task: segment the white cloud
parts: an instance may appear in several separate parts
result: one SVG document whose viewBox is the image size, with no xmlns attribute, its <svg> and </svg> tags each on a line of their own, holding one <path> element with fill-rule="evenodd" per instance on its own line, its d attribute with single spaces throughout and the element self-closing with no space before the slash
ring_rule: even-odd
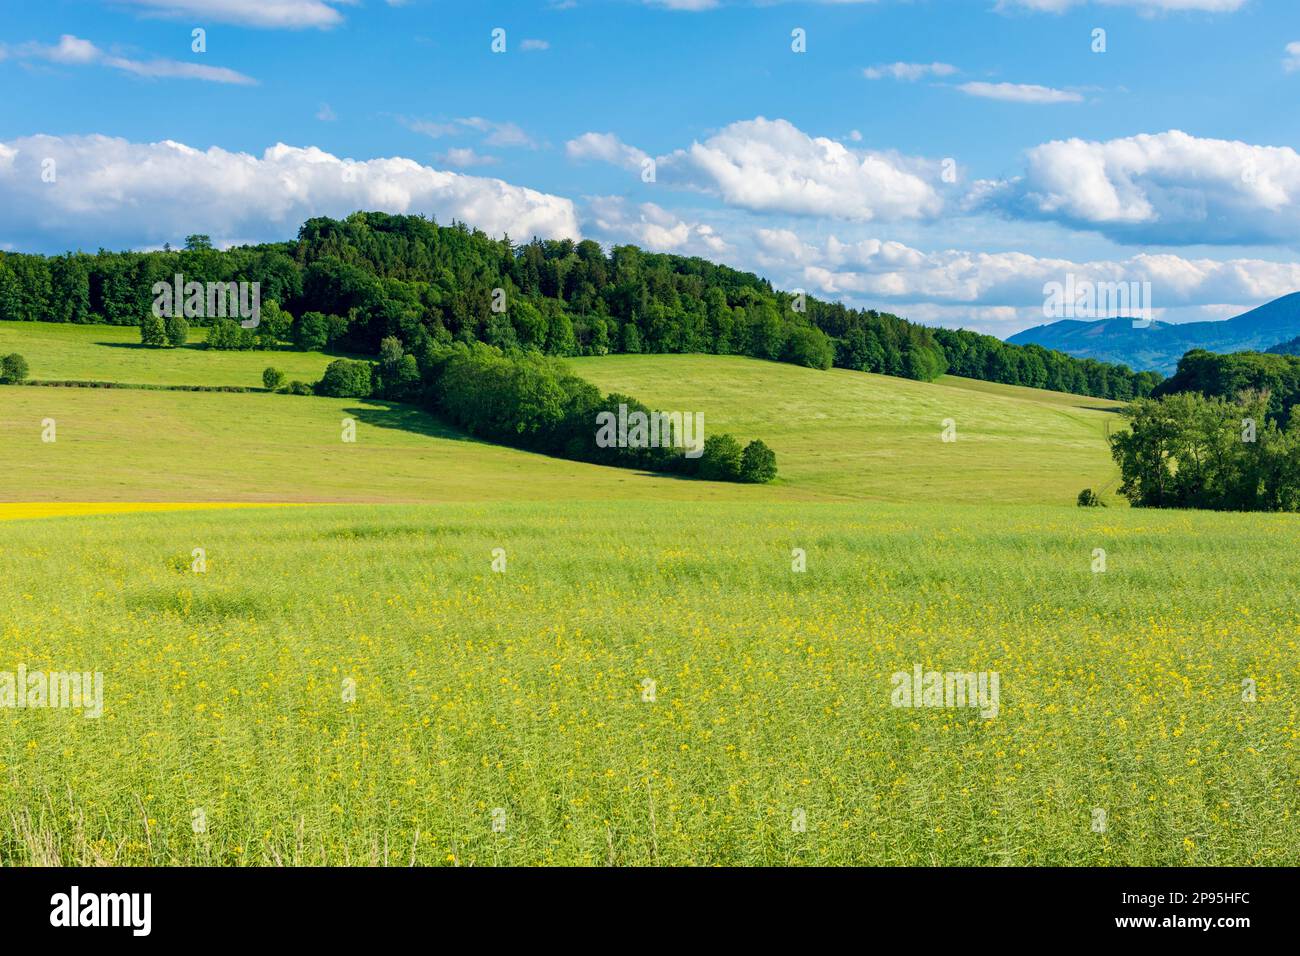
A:
<svg viewBox="0 0 1300 956">
<path fill-rule="evenodd" d="M 615 134 L 588 132 L 566 143 L 566 154 L 569 159 L 576 161 L 599 161 L 629 169 L 640 170 L 645 160 L 649 158 L 645 152 L 622 142 Z"/>
<path fill-rule="evenodd" d="M 656 159 L 658 184 L 698 190 L 718 196 L 728 205 L 753 211 L 869 221 L 932 217 L 940 213 L 943 203 L 933 184 L 940 181 L 938 163 L 887 153 L 852 149 L 832 139 L 810 136 L 785 120 L 760 118 L 733 123 L 707 139 Z M 628 168 L 638 168 L 647 154 L 623 143 L 613 134 L 589 133 L 567 143 L 568 155 L 576 159 L 598 159 Z"/>
<path fill-rule="evenodd" d="M 1177 130 L 1100 142 L 1077 139 L 1050 142 L 1029 150 L 1025 175 L 1007 182 L 978 184 L 980 201 L 1016 216 L 1052 220 L 1074 228 L 1094 229 L 1117 241 L 1171 244 L 1250 244 L 1295 241 L 1300 234 L 1300 155 L 1290 147 L 1256 146 L 1237 141 L 1198 138 Z"/>
<path fill-rule="evenodd" d="M 26 43 L 10 50 L 0 49 L 0 60 L 10 54 L 17 59 L 37 59 L 65 66 L 99 65 L 147 78 L 180 78 L 239 85 L 255 85 L 257 81 L 246 75 L 230 69 L 189 62 L 166 59 L 136 60 L 108 53 L 89 40 L 65 33 L 55 45 Z"/>
<path fill-rule="evenodd" d="M 483 142 L 489 145 L 501 147 L 519 147 L 535 149 L 539 146 L 523 129 L 513 122 L 492 121 L 481 117 L 462 117 L 446 122 L 404 119 L 400 121 L 413 131 L 434 138 L 451 137 L 464 135 L 468 132 L 478 132 L 483 138 Z"/>
<path fill-rule="evenodd" d="M 610 243 L 632 243 L 652 251 L 704 257 L 718 262 L 733 250 L 710 225 L 685 221 L 654 203 L 632 204 L 620 197 L 592 197 L 588 202 L 588 217 L 584 224 L 597 238 Z"/>
<path fill-rule="evenodd" d="M 26 47 L 35 55 L 43 55 L 53 62 L 64 64 L 86 64 L 95 62 L 101 58 L 102 54 L 92 42 L 72 35 L 61 35 L 60 42 L 56 46 L 45 48 L 35 44 Z"/>
<path fill-rule="evenodd" d="M 1228 302 L 1260 303 L 1300 289 L 1300 262 L 1279 262 L 1255 259 L 1190 259 L 1171 254 L 1143 254 L 1122 260 L 1077 261 L 1040 257 L 1021 252 L 976 252 L 952 249 L 925 253 L 900 243 L 871 239 L 845 244 L 832 236 L 819 245 L 803 243 L 794 234 L 777 230 L 755 235 L 759 263 L 769 268 L 781 264 L 796 267 L 806 287 L 821 294 L 863 296 L 875 300 L 1000 308 L 1019 315 L 1026 309 L 1042 306 L 1045 282 L 1064 282 L 1067 272 L 1083 282 L 1152 282 L 1153 305 L 1161 309 L 1203 307 Z"/>
<path fill-rule="evenodd" d="M 1285 49 L 1286 57 L 1283 62 L 1284 69 L 1288 72 L 1292 72 L 1300 70 L 1300 41 L 1288 43 Z"/>
<path fill-rule="evenodd" d="M 1012 102 L 1038 104 L 1073 102 L 1080 102 L 1084 99 L 1080 94 L 1032 84 L 994 83 L 976 81 L 962 84 L 957 88 L 970 96 Z"/>
<path fill-rule="evenodd" d="M 234 238 L 285 239 L 306 219 L 317 215 L 343 216 L 358 209 L 431 214 L 444 223 L 457 218 L 495 235 L 555 238 L 580 236 L 578 216 L 571 200 L 492 179 L 433 169 L 406 158 L 342 159 L 314 147 L 299 148 L 278 143 L 259 156 L 213 148 L 204 151 L 176 142 L 136 143 L 100 135 L 68 137 L 41 135 L 0 142 L 0 207 L 6 210 L 0 230 L 0 241 L 12 241 L 20 248 L 36 242 L 46 247 L 143 246 L 176 240 L 178 231 L 207 233 L 220 241 Z M 57 182 L 42 182 L 42 162 L 49 157 L 56 162 Z"/>
<path fill-rule="evenodd" d="M 863 72 L 866 78 L 875 80 L 885 78 L 911 82 L 918 80 L 925 76 L 949 76 L 958 72 L 957 68 L 951 64 L 936 62 L 928 64 L 898 62 L 867 67 Z"/>
<path fill-rule="evenodd" d="M 316 114 L 316 118 L 321 121 L 328 122 L 332 122 L 337 120 L 337 115 L 331 106 L 327 103 L 323 103 Z"/>
<path fill-rule="evenodd" d="M 147 13 L 172 18 L 198 18 L 198 22 L 213 21 L 258 28 L 281 28 L 285 29 L 330 28 L 343 22 L 343 17 L 334 7 L 352 5 L 356 0 L 114 0 L 115 3 L 127 3 L 141 8 Z"/>
<path fill-rule="evenodd" d="M 446 153 L 438 158 L 447 165 L 459 168 L 469 168 L 494 164 L 500 161 L 495 156 L 480 154 L 471 148 L 449 148 Z"/>
</svg>

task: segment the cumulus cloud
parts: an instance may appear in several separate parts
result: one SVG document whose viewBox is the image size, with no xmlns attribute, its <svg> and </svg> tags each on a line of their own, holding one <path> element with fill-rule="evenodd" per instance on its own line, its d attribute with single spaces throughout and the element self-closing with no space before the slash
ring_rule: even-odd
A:
<svg viewBox="0 0 1300 956">
<path fill-rule="evenodd" d="M 756 212 L 781 213 L 865 221 L 927 218 L 938 214 L 944 204 L 934 184 L 941 180 L 941 164 L 887 153 L 852 149 L 833 139 L 809 136 L 786 120 L 759 118 L 733 123 L 707 139 L 656 159 L 656 181 L 664 185 L 697 190 L 718 196 L 726 204 Z M 646 154 L 608 134 L 589 133 L 566 144 L 570 158 L 599 159 L 629 168 L 639 168 Z"/>
<path fill-rule="evenodd" d="M 874 239 L 845 243 L 832 236 L 818 244 L 805 242 L 789 230 L 760 230 L 755 236 L 755 254 L 761 267 L 793 269 L 806 288 L 827 296 L 847 296 L 909 304 L 908 315 L 917 304 L 1005 309 L 1004 318 L 1024 317 L 1043 304 L 1043 284 L 1063 281 L 1071 273 L 1081 282 L 1152 282 L 1153 305 L 1158 309 L 1195 308 L 1233 302 L 1259 303 L 1300 289 L 1300 263 L 1250 259 L 1219 260 L 1186 258 L 1171 254 L 1144 254 L 1121 260 L 1074 261 L 1019 252 L 983 252 L 951 249 L 926 253 L 897 242 Z"/>
<path fill-rule="evenodd" d="M 1016 216 L 1056 221 L 1073 228 L 1092 229 L 1118 241 L 1131 243 L 1192 244 L 1250 244 L 1294 241 L 1300 233 L 1300 154 L 1289 147 L 1256 146 L 1237 141 L 1198 138 L 1177 130 L 1098 142 L 1075 139 L 1045 143 L 1028 151 L 1025 175 L 1002 183 L 981 183 L 977 188 L 980 202 Z"/>
<path fill-rule="evenodd" d="M 916 63 L 895 62 L 895 63 L 878 65 L 866 68 L 863 72 L 866 78 L 874 80 L 886 78 L 909 82 L 913 82 L 927 76 L 949 76 L 959 72 L 955 66 L 943 62 L 923 63 Z"/>
<path fill-rule="evenodd" d="M 975 81 L 959 85 L 958 89 L 971 96 L 1010 102 L 1037 104 L 1044 104 L 1081 102 L 1084 98 L 1079 93 L 1030 84 L 1019 84 L 1004 82 L 994 83 Z"/>
<path fill-rule="evenodd" d="M 10 56 L 22 60 L 40 60 L 64 66 L 98 65 L 148 78 L 179 78 L 240 85 L 254 85 L 257 80 L 231 69 L 168 59 L 137 60 L 108 53 L 91 41 L 68 34 L 61 36 L 58 44 L 25 43 L 11 49 L 0 47 L 0 60 Z"/>
<path fill-rule="evenodd" d="M 685 221 L 654 203 L 633 204 L 620 197 L 591 197 L 587 207 L 586 229 L 601 240 L 610 243 L 632 243 L 653 251 L 703 257 L 718 261 L 733 250 L 709 224 Z"/>
<path fill-rule="evenodd" d="M 342 23 L 344 18 L 335 7 L 352 5 L 356 0 L 115 0 L 140 8 L 148 14 L 174 18 L 198 18 L 198 22 L 213 21 L 258 28 L 304 29 L 311 28 L 326 29 Z"/>
<path fill-rule="evenodd" d="M 21 247 L 119 246 L 140 247 L 176 239 L 178 232 L 205 232 L 217 240 L 244 238 L 268 240 L 289 238 L 306 218 L 319 215 L 342 216 L 358 209 L 429 214 L 444 223 L 457 218 L 495 235 L 553 238 L 581 236 L 577 213 L 572 201 L 498 180 L 435 169 L 406 158 L 382 158 L 360 161 L 338 157 L 314 147 L 272 146 L 260 156 L 215 148 L 199 150 L 178 142 L 136 143 L 100 135 L 67 137 L 40 135 L 0 142 L 0 206 L 6 210 L 0 230 L 0 240 Z M 43 163 L 53 159 L 56 182 L 42 181 Z"/>
</svg>

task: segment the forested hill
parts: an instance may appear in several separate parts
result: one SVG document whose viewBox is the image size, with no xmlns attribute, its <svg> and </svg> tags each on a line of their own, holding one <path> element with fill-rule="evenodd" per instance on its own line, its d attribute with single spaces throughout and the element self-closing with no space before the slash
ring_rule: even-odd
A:
<svg viewBox="0 0 1300 956">
<path fill-rule="evenodd" d="M 767 280 L 698 258 L 649 253 L 632 246 L 616 246 L 607 255 L 596 241 L 534 241 L 520 246 L 459 224 L 443 227 L 424 217 L 358 212 L 342 220 L 315 218 L 302 225 L 296 241 L 216 251 L 204 236 L 190 236 L 183 250 L 43 256 L 0 253 L 0 319 L 135 325 L 152 309 L 154 285 L 182 274 L 186 282 L 260 281 L 263 301 L 274 300 L 285 312 L 270 311 L 280 325 L 266 328 L 250 344 L 273 345 L 278 338 L 305 347 L 377 353 L 382 339 L 392 334 L 417 355 L 436 342 L 483 341 L 504 348 L 519 346 L 557 355 L 598 355 L 614 352 L 701 352 L 741 354 L 821 368 L 836 366 L 929 381 L 948 371 L 973 378 L 1121 399 L 1148 394 L 1161 377 L 1091 360 L 1079 360 L 1035 346 L 1018 346 L 966 331 L 934 330 L 887 313 L 855 309 L 775 290 Z"/>
</svg>

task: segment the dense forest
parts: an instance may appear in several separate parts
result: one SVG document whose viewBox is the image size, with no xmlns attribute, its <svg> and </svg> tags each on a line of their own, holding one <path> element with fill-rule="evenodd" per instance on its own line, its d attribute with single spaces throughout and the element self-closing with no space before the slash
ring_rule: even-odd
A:
<svg viewBox="0 0 1300 956">
<path fill-rule="evenodd" d="M 1284 426 L 1290 421 L 1293 407 L 1300 401 L 1300 356 L 1251 352 L 1219 354 L 1201 350 L 1193 350 L 1186 353 L 1179 362 L 1175 374 L 1161 383 L 1153 392 L 1154 397 L 1190 393 L 1232 400 L 1244 391 L 1267 394 L 1269 416 Z"/>
<path fill-rule="evenodd" d="M 245 336 L 223 328 L 222 347 L 272 348 L 282 343 L 374 355 L 385 337 L 396 337 L 413 355 L 454 342 L 484 342 L 508 351 L 516 347 L 558 356 L 637 352 L 704 352 L 747 355 L 819 368 L 840 367 L 931 381 L 946 371 L 990 381 L 1055 389 L 1122 400 L 1150 393 L 1159 376 L 966 332 L 935 330 L 876 310 L 860 310 L 774 289 L 765 279 L 697 258 L 647 253 L 633 246 L 616 246 L 607 254 L 596 241 L 536 240 L 520 246 L 459 224 L 441 227 L 425 217 L 356 212 L 344 220 L 317 218 L 304 223 L 295 241 L 215 250 L 205 236 L 190 236 L 184 248 L 145 252 L 72 253 L 50 257 L 0 253 L 0 319 L 138 325 L 153 307 L 153 286 L 182 274 L 186 282 L 259 282 L 265 327 Z"/>
</svg>

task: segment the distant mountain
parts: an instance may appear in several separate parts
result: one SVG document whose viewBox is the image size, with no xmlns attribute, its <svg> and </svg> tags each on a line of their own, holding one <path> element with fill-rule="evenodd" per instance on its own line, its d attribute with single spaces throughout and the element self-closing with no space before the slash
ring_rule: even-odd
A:
<svg viewBox="0 0 1300 956">
<path fill-rule="evenodd" d="M 1173 324 L 1155 321 L 1145 328 L 1134 327 L 1132 318 L 1116 318 L 1091 321 L 1063 320 L 1025 330 L 1007 339 L 1013 345 L 1037 344 L 1077 357 L 1125 364 L 1137 371 L 1152 370 L 1171 375 L 1184 352 L 1196 348 L 1221 353 L 1251 350 L 1264 351 L 1300 336 L 1300 292 L 1289 294 L 1229 320 Z"/>
</svg>

